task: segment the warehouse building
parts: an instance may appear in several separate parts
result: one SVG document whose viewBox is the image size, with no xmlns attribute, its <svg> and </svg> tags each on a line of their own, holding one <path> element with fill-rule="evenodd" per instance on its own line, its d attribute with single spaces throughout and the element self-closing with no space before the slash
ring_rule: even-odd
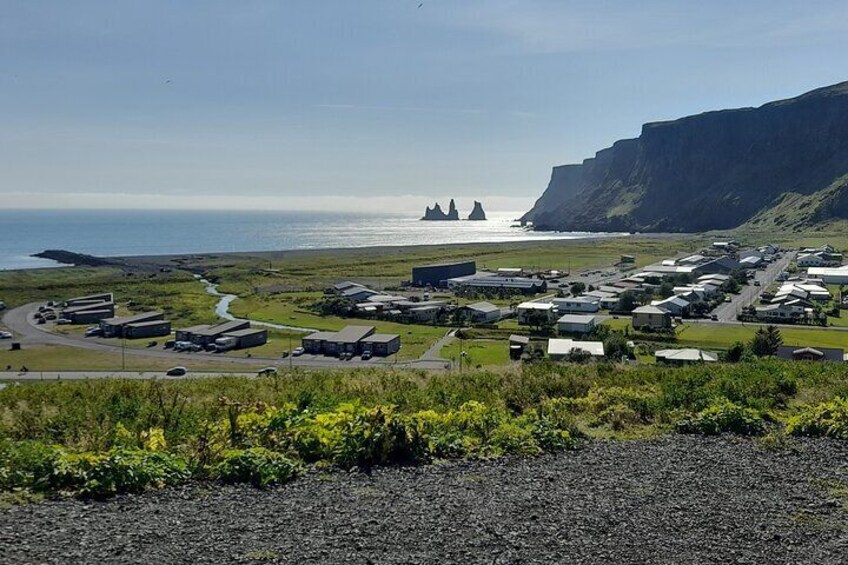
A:
<svg viewBox="0 0 848 565">
<path fill-rule="evenodd" d="M 344 328 L 338 332 L 318 332 L 302 338 L 302 345 L 305 351 L 312 354 L 322 354 L 332 356 L 337 356 L 347 353 L 354 355 L 359 355 L 364 351 L 369 351 L 374 355 L 382 356 L 389 355 L 399 350 L 400 346 L 400 336 L 393 334 L 376 334 L 374 326 L 360 326 L 352 325 Z"/>
<path fill-rule="evenodd" d="M 185 328 L 177 329 L 175 336 L 176 341 L 183 341 L 187 342 L 191 341 L 192 334 L 203 331 L 208 330 L 211 326 L 208 324 L 203 324 Z"/>
<path fill-rule="evenodd" d="M 447 280 L 453 278 L 474 275 L 476 272 L 476 263 L 473 261 L 464 262 L 446 263 L 423 266 L 413 267 L 411 283 L 415 286 L 422 286 L 443 287 L 447 285 Z"/>
<path fill-rule="evenodd" d="M 146 312 L 130 316 L 122 317 L 115 317 L 104 319 L 100 321 L 100 326 L 103 332 L 103 337 L 126 337 L 124 333 L 127 325 L 159 320 L 164 320 L 164 315 L 160 312 Z"/>
<path fill-rule="evenodd" d="M 362 352 L 368 351 L 375 356 L 389 356 L 399 351 L 400 347 L 400 336 L 395 334 L 379 334 L 375 333 L 362 340 Z"/>
<path fill-rule="evenodd" d="M 236 341 L 234 349 L 242 349 L 260 346 L 266 344 L 268 340 L 268 332 L 266 329 L 254 328 L 247 328 L 230 332 L 223 335 L 224 338 L 234 338 Z"/>
<path fill-rule="evenodd" d="M 95 304 L 89 304 L 67 307 L 62 310 L 60 317 L 69 320 L 74 324 L 99 323 L 101 320 L 114 317 L 115 313 L 115 306 L 113 302 L 100 302 Z"/>
<path fill-rule="evenodd" d="M 152 320 L 150 321 L 140 322 L 127 324 L 124 328 L 124 336 L 128 339 L 134 339 L 169 336 L 171 332 L 171 322 L 166 320 Z"/>
<path fill-rule="evenodd" d="M 113 293 L 109 292 L 96 294 L 67 299 L 63 302 L 63 306 L 67 307 L 91 305 L 101 303 L 110 302 L 114 302 L 114 298 Z"/>
<path fill-rule="evenodd" d="M 250 326 L 250 322 L 246 320 L 233 320 L 199 330 L 191 332 L 188 341 L 203 346 L 213 344 L 215 340 L 225 335 L 239 330 L 248 329 Z"/>
</svg>

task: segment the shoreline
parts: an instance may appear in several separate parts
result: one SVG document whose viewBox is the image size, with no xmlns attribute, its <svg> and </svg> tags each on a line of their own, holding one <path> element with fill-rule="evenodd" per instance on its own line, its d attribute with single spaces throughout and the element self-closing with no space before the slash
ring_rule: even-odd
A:
<svg viewBox="0 0 848 565">
<path fill-rule="evenodd" d="M 435 244 L 393 245 L 269 250 L 248 251 L 193 252 L 166 254 L 95 256 L 65 250 L 61 252 L 103 260 L 104 264 L 98 266 L 111 266 L 132 268 L 162 266 L 173 267 L 181 261 L 219 260 L 229 258 L 275 260 L 334 256 L 342 254 L 349 255 L 398 254 L 409 252 L 448 249 L 455 251 L 465 249 L 472 250 L 497 248 L 531 248 L 576 245 L 617 238 L 657 240 L 686 239 L 703 236 L 705 234 L 661 233 L 641 233 L 637 234 L 617 233 L 598 234 L 581 237 L 518 240 L 494 242 L 472 242 Z M 0 272 L 9 273 L 80 266 L 94 266 L 56 261 L 56 265 L 18 269 L 0 269 Z"/>
</svg>

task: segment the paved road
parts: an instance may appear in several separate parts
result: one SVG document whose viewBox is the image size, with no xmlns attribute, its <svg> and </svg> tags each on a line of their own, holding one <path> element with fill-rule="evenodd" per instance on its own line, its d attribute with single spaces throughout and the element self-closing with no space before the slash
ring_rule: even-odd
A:
<svg viewBox="0 0 848 565">
<path fill-rule="evenodd" d="M 32 315 L 42 303 L 32 303 L 6 311 L 3 317 L 3 322 L 16 336 L 15 340 L 25 345 L 51 345 L 71 347 L 111 354 L 121 354 L 122 350 L 129 356 L 165 359 L 172 361 L 176 365 L 186 361 L 200 362 L 205 361 L 218 364 L 230 364 L 236 367 L 250 366 L 257 369 L 267 366 L 289 366 L 307 368 L 345 368 L 369 366 L 392 366 L 431 370 L 445 370 L 444 360 L 424 359 L 396 362 L 394 357 L 384 358 L 373 358 L 367 361 L 359 359 L 344 361 L 330 357 L 307 355 L 292 358 L 236 357 L 203 352 L 189 353 L 153 348 L 148 349 L 122 348 L 119 341 L 99 338 L 86 338 L 82 336 L 57 334 L 49 331 L 45 326 L 35 324 Z"/>
<path fill-rule="evenodd" d="M 787 252 L 780 259 L 773 262 L 765 269 L 755 271 L 755 281 L 760 281 L 760 286 L 755 286 L 751 284 L 742 287 L 741 291 L 736 295 L 732 295 L 732 302 L 722 304 L 713 311 L 721 322 L 736 322 L 738 314 L 745 308 L 755 303 L 761 292 L 774 282 L 779 274 L 787 268 L 794 256 L 794 252 Z"/>
<path fill-rule="evenodd" d="M 162 372 L 101 371 L 30 371 L 25 373 L 15 372 L 0 372 L 0 381 L 14 381 L 21 382 L 28 381 L 87 380 L 106 379 L 163 380 L 178 380 L 208 378 L 226 376 L 249 378 L 256 377 L 258 373 L 252 372 L 233 372 L 229 371 L 209 372 L 190 372 L 182 377 L 171 377 Z"/>
</svg>

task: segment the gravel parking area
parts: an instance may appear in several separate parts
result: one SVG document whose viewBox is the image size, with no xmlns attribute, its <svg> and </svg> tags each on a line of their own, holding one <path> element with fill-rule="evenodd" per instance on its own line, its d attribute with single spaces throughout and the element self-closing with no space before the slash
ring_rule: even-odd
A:
<svg viewBox="0 0 848 565">
<path fill-rule="evenodd" d="M 848 444 L 830 441 L 805 441 L 789 452 L 767 451 L 751 440 L 674 437 L 651 441 L 627 442 L 594 442 L 581 451 L 527 459 L 513 458 L 490 462 L 464 462 L 408 468 L 379 469 L 371 473 L 312 473 L 285 487 L 270 490 L 198 484 L 101 502 L 53 501 L 0 510 L 0 563 L 363 563 L 485 563 L 489 564 L 570 563 L 700 563 L 814 564 L 848 563 Z"/>
</svg>

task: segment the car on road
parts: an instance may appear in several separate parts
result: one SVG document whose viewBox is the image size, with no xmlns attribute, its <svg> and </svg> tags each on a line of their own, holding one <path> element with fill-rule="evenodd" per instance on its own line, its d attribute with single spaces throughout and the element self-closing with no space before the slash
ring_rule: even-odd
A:
<svg viewBox="0 0 848 565">
<path fill-rule="evenodd" d="M 733 302 L 732 301 L 732 297 L 728 295 L 729 296 L 725 296 L 724 301 L 724 302 L 729 303 Z"/>
<path fill-rule="evenodd" d="M 166 376 L 185 376 L 188 372 L 186 368 L 182 366 L 177 366 L 171 368 L 166 371 Z"/>
<path fill-rule="evenodd" d="M 85 333 L 85 337 L 91 337 L 100 336 L 104 333 L 103 332 L 102 328 L 98 327 L 92 327 L 87 329 Z"/>
<path fill-rule="evenodd" d="M 303 347 L 296 347 L 292 352 L 292 356 L 296 356 L 295 357 L 303 355 L 305 351 Z"/>
<path fill-rule="evenodd" d="M 755 280 L 753 284 L 755 287 L 759 287 L 761 286 L 761 282 L 759 280 Z"/>
<path fill-rule="evenodd" d="M 258 375 L 261 376 L 276 376 L 278 372 L 276 368 L 274 367 L 270 367 L 270 366 L 262 369 L 258 371 Z"/>
<path fill-rule="evenodd" d="M 716 314 L 712 314 L 710 317 L 711 320 L 714 321 L 718 321 L 718 316 Z"/>
<path fill-rule="evenodd" d="M 60 318 L 55 322 L 59 325 L 69 325 L 73 323 L 70 319 Z M 50 317 L 46 317 L 46 319 L 51 319 Z"/>
<path fill-rule="evenodd" d="M 11 339 L 13 336 L 13 334 L 7 331 L 0 331 L 0 339 Z"/>
</svg>

